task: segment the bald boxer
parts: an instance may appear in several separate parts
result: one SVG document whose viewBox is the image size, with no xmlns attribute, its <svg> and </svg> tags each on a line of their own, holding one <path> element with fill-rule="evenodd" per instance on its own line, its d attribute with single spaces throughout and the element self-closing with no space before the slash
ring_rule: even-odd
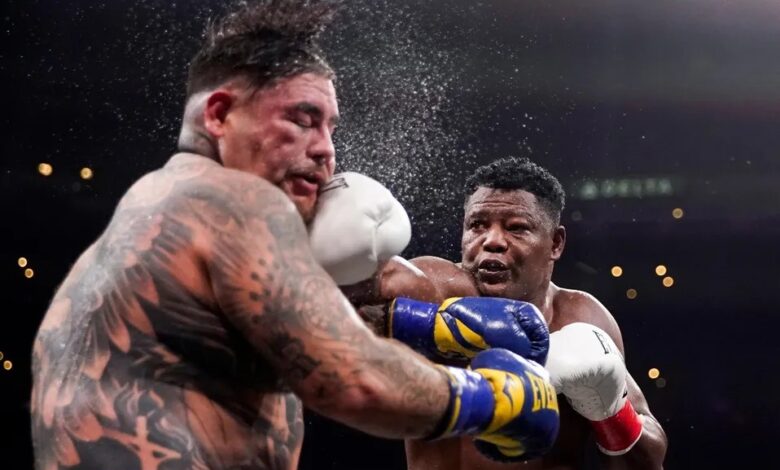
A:
<svg viewBox="0 0 780 470">
<path fill-rule="evenodd" d="M 412 470 L 445 469 L 449 470 L 536 469 L 584 469 L 589 446 L 597 445 L 600 468 L 662 469 L 667 443 L 665 433 L 652 414 L 641 391 L 625 367 L 623 339 L 615 319 L 600 301 L 585 292 L 562 288 L 551 282 L 554 263 L 563 253 L 567 233 L 559 221 L 565 198 L 563 188 L 553 175 L 527 159 L 507 158 L 479 168 L 468 180 L 463 225 L 461 263 L 426 256 L 409 261 L 398 258 L 387 264 L 374 280 L 344 287 L 355 304 L 363 305 L 359 312 L 378 333 L 401 339 L 442 363 L 462 362 L 486 347 L 502 346 L 527 356 L 535 353 L 524 345 L 495 344 L 473 335 L 471 325 L 508 324 L 505 313 L 485 311 L 470 314 L 471 324 L 457 324 L 450 312 L 462 301 L 474 302 L 472 296 L 502 297 L 528 302 L 539 309 L 551 333 L 546 366 L 552 376 L 554 387 L 566 400 L 560 400 L 561 429 L 552 452 L 516 467 L 495 463 L 477 452 L 470 438 L 431 442 L 407 440 L 408 467 Z M 390 304 L 370 305 L 382 298 Z"/>
<path fill-rule="evenodd" d="M 312 252 L 306 225 L 317 212 L 319 193 L 334 174 L 333 135 L 339 117 L 332 73 L 315 41 L 330 14 L 334 2 L 273 0 L 246 3 L 212 26 L 190 67 L 179 152 L 163 167 L 141 178 L 126 192 L 104 232 L 79 258 L 56 293 L 37 333 L 33 349 L 32 432 L 37 470 L 205 470 L 296 469 L 303 435 L 302 404 L 354 428 L 387 438 L 441 438 L 471 434 L 490 450 L 516 456 L 518 449 L 548 450 L 558 430 L 558 410 L 535 409 L 517 399 L 532 393 L 531 385 L 552 391 L 548 373 L 541 367 L 503 348 L 482 352 L 473 359 L 473 370 L 436 366 L 402 344 L 377 337 L 363 323 Z M 409 240 L 408 222 L 397 201 L 374 184 L 372 204 L 356 223 L 372 234 L 386 219 L 401 224 L 401 230 L 362 243 L 375 258 L 365 272 L 372 275 L 378 261 L 401 251 Z"/>
</svg>

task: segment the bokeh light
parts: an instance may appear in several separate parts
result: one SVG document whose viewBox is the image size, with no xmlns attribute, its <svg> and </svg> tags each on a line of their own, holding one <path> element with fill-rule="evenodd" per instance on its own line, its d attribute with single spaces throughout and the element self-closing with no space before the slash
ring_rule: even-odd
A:
<svg viewBox="0 0 780 470">
<path fill-rule="evenodd" d="M 41 175 L 46 176 L 47 176 L 51 175 L 53 171 L 53 167 L 50 164 L 46 163 L 40 163 L 38 166 L 38 171 Z"/>
<path fill-rule="evenodd" d="M 613 277 L 617 278 L 622 276 L 623 272 L 623 271 L 622 267 L 618 266 L 613 266 L 611 269 L 611 273 Z"/>
<path fill-rule="evenodd" d="M 626 297 L 631 300 L 636 299 L 638 295 L 638 293 L 636 289 L 631 288 L 626 291 Z"/>
<path fill-rule="evenodd" d="M 668 277 L 664 277 L 662 281 L 663 285 L 668 288 L 673 286 L 674 282 L 674 279 L 670 276 L 666 276 Z"/>
</svg>

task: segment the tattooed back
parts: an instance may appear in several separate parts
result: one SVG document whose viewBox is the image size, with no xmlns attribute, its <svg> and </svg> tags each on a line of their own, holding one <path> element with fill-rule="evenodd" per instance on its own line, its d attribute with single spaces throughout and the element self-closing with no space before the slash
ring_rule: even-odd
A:
<svg viewBox="0 0 780 470">
<path fill-rule="evenodd" d="M 57 292 L 40 327 L 33 350 L 32 428 L 37 470 L 76 469 L 152 470 L 201 469 L 288 469 L 297 467 L 303 429 L 300 403 L 294 395 L 285 392 L 258 354 L 223 315 L 224 306 L 216 299 L 206 259 L 223 264 L 229 270 L 244 253 L 230 248 L 230 235 L 242 222 L 234 210 L 239 204 L 262 204 L 263 192 L 277 190 L 257 177 L 225 169 L 207 158 L 177 154 L 165 167 L 140 179 L 121 200 L 108 227 L 98 240 L 81 256 Z"/>
</svg>

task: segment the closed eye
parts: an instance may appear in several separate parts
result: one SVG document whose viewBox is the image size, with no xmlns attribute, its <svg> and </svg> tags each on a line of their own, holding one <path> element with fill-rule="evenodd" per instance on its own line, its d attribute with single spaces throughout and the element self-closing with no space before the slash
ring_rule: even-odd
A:
<svg viewBox="0 0 780 470">
<path fill-rule="evenodd" d="M 314 127 L 314 122 L 310 115 L 303 113 L 298 113 L 295 115 L 290 117 L 289 119 L 298 126 L 302 128 L 310 128 Z"/>
</svg>

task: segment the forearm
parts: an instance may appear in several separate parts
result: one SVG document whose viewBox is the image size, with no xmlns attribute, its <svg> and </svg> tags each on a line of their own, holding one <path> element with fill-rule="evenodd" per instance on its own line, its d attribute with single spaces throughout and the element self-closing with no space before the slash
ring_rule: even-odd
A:
<svg viewBox="0 0 780 470">
<path fill-rule="evenodd" d="M 359 352 L 354 361 L 348 361 L 332 373 L 315 375 L 312 379 L 318 383 L 314 387 L 304 386 L 299 391 L 305 404 L 316 411 L 335 420 L 368 433 L 384 438 L 422 438 L 430 435 L 444 415 L 450 394 L 448 380 L 442 371 L 408 348 L 394 341 L 381 339 L 368 334 L 360 343 Z"/>
<path fill-rule="evenodd" d="M 656 419 L 651 416 L 640 414 L 643 425 L 642 434 L 640 438 L 630 451 L 620 456 L 614 456 L 612 457 L 602 454 L 602 463 L 604 467 L 611 470 L 630 469 L 635 469 L 640 470 L 644 469 L 651 470 L 662 469 L 667 449 L 667 439 L 664 431 Z"/>
</svg>

